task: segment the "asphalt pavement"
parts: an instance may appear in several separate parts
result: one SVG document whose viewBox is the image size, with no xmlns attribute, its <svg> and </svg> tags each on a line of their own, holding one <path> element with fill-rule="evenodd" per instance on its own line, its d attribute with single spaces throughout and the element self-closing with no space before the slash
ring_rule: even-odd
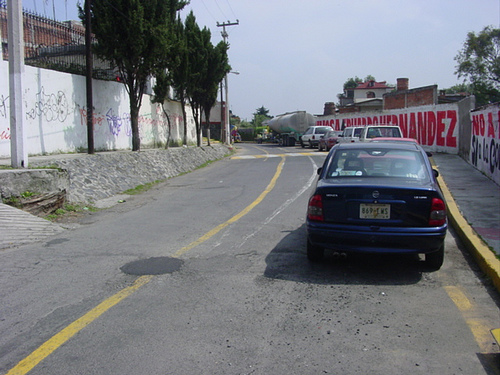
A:
<svg viewBox="0 0 500 375">
<path fill-rule="evenodd" d="M 433 155 L 431 160 L 440 173 L 438 180 L 447 201 L 449 222 L 459 236 L 466 247 L 472 253 L 480 267 L 492 281 L 498 291 L 500 290 L 500 186 L 480 172 L 457 155 L 437 153 Z M 0 250 L 15 247 L 23 244 L 40 241 L 64 230 L 61 226 L 0 203 Z M 111 197 L 107 199 L 112 204 L 121 199 Z"/>
</svg>

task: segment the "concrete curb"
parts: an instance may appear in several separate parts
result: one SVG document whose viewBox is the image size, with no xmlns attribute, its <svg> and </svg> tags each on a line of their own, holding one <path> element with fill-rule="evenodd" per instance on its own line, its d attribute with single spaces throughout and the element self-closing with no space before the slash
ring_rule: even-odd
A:
<svg viewBox="0 0 500 375">
<path fill-rule="evenodd" d="M 439 185 L 445 198 L 448 211 L 448 217 L 451 224 L 468 250 L 473 256 L 483 272 L 491 279 L 495 288 L 500 294 L 500 260 L 496 258 L 494 254 L 469 223 L 463 217 L 450 191 L 441 175 L 437 179 Z M 433 162 L 433 168 L 438 169 L 436 165 Z"/>
</svg>

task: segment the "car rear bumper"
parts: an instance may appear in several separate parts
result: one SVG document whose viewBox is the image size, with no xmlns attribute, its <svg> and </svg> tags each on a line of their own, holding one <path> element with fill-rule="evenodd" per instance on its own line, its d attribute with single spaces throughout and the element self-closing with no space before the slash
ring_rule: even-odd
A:
<svg viewBox="0 0 500 375">
<path fill-rule="evenodd" d="M 443 245 L 446 234 L 447 226 L 435 228 L 392 228 L 390 227 L 373 229 L 369 227 L 361 227 L 342 225 L 333 225 L 307 221 L 307 233 L 308 239 L 313 245 L 328 249 L 336 250 L 346 252 L 393 253 L 420 254 L 433 252 L 437 250 Z"/>
</svg>

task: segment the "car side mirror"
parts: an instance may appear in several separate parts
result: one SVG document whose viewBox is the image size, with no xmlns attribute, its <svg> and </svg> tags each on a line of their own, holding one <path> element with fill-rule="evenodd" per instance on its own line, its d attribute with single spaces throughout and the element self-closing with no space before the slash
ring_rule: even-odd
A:
<svg viewBox="0 0 500 375">
<path fill-rule="evenodd" d="M 322 169 L 324 168 L 320 167 L 317 169 L 317 174 L 320 175 L 322 171 Z"/>
<path fill-rule="evenodd" d="M 432 169 L 435 179 L 436 178 L 439 176 L 439 171 L 435 169 Z"/>
<path fill-rule="evenodd" d="M 429 157 L 432 157 L 432 152 L 428 151 L 426 151 L 426 155 Z"/>
</svg>

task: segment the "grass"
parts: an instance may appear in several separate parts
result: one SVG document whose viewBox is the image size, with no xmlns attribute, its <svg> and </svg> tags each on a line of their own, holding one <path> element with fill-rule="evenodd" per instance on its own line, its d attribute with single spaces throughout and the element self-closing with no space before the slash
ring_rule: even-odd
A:
<svg viewBox="0 0 500 375">
<path fill-rule="evenodd" d="M 61 218 L 68 215 L 76 214 L 84 212 L 95 212 L 99 211 L 99 209 L 90 205 L 72 204 L 65 204 L 62 208 L 58 209 L 53 213 L 46 216 L 44 218 L 51 221 L 56 221 Z"/>
<path fill-rule="evenodd" d="M 129 189 L 123 192 L 123 194 L 132 195 L 136 195 L 144 192 L 149 190 L 156 185 L 166 180 L 157 180 L 152 182 L 141 185 L 136 186 L 135 188 Z"/>
</svg>

